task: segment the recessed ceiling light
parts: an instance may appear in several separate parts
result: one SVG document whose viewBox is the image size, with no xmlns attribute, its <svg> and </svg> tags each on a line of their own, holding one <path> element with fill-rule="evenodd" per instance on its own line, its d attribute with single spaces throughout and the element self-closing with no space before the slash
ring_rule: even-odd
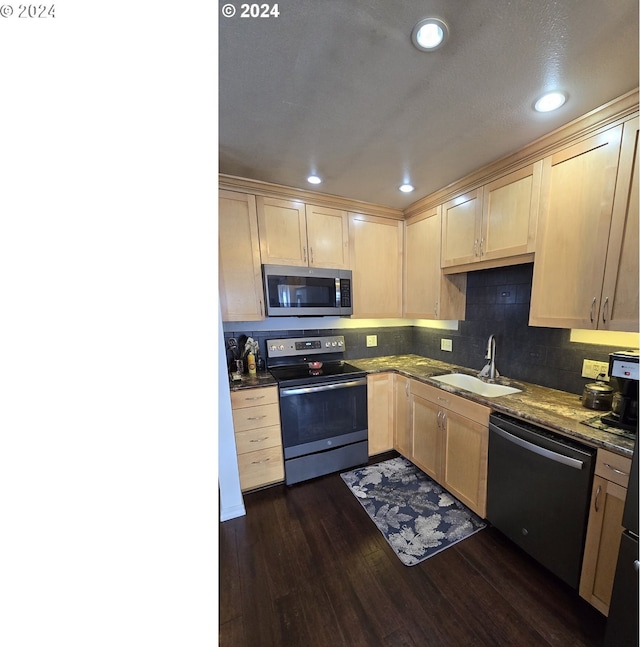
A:
<svg viewBox="0 0 640 647">
<path fill-rule="evenodd" d="M 555 92 L 550 92 L 543 95 L 535 102 L 534 109 L 539 112 L 547 112 L 555 110 L 562 106 L 566 100 L 566 95 L 561 92 L 553 91 Z"/>
<path fill-rule="evenodd" d="M 319 184 L 322 182 L 321 178 L 316 175 L 310 175 L 307 179 L 308 182 L 312 184 Z"/>
<path fill-rule="evenodd" d="M 448 27 L 444 21 L 434 18 L 427 18 L 418 22 L 413 29 L 411 36 L 413 44 L 419 49 L 423 51 L 432 51 L 442 46 L 447 40 L 449 33 Z"/>
<path fill-rule="evenodd" d="M 406 183 L 403 183 L 399 188 L 400 191 L 405 193 L 409 193 L 413 191 L 415 187 L 410 184 Z"/>
</svg>

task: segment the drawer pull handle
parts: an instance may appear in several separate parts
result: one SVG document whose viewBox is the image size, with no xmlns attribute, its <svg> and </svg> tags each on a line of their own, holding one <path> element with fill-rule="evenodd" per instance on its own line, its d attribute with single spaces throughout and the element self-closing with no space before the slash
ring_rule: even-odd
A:
<svg viewBox="0 0 640 647">
<path fill-rule="evenodd" d="M 607 463 L 604 463 L 604 466 L 616 473 L 623 476 L 627 477 L 630 475 L 629 474 L 625 472 L 614 467 Z"/>
<path fill-rule="evenodd" d="M 248 442 L 254 443 L 263 442 L 269 439 L 269 437 L 264 437 L 262 438 L 256 439 L 252 439 Z"/>
<path fill-rule="evenodd" d="M 595 498 L 594 503 L 595 512 L 599 512 L 599 499 L 601 491 L 601 487 L 599 484 L 596 490 L 596 494 Z"/>
<path fill-rule="evenodd" d="M 262 415 L 260 416 L 248 417 L 247 420 L 260 420 L 267 417 L 267 415 Z"/>
<path fill-rule="evenodd" d="M 447 403 L 450 401 L 446 398 L 442 398 L 444 397 L 437 396 L 437 400 L 446 403 Z"/>
<path fill-rule="evenodd" d="M 263 399 L 266 397 L 263 395 L 261 396 L 256 396 L 244 398 L 248 401 L 251 401 Z"/>
<path fill-rule="evenodd" d="M 269 459 L 263 459 L 265 460 L 257 461 L 252 461 L 252 465 L 253 463 L 254 465 L 267 463 L 271 460 Z"/>
</svg>

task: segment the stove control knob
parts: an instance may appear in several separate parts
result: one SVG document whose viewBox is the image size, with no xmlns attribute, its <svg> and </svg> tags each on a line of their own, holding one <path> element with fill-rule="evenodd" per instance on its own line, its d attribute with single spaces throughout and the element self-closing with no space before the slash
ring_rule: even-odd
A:
<svg viewBox="0 0 640 647">
<path fill-rule="evenodd" d="M 284 345 L 281 344 L 279 347 L 279 349 L 280 351 L 284 351 Z"/>
<path fill-rule="evenodd" d="M 330 347 L 331 343 L 332 342 L 327 341 L 325 344 L 326 347 Z"/>
<path fill-rule="evenodd" d="M 338 342 L 334 341 L 332 342 L 331 343 L 332 347 L 334 347 L 338 344 L 336 343 Z"/>
<path fill-rule="evenodd" d="M 338 347 L 342 347 L 343 345 L 343 343 L 340 339 L 337 343 Z"/>
</svg>

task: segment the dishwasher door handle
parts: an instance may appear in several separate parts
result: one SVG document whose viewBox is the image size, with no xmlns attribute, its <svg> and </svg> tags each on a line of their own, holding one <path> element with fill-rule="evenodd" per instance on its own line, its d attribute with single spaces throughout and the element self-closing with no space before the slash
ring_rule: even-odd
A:
<svg viewBox="0 0 640 647">
<path fill-rule="evenodd" d="M 579 470 L 583 469 L 584 465 L 583 461 L 552 451 L 530 442 L 510 433 L 493 423 L 490 422 L 489 429 L 503 438 L 527 450 L 546 458 Z"/>
</svg>

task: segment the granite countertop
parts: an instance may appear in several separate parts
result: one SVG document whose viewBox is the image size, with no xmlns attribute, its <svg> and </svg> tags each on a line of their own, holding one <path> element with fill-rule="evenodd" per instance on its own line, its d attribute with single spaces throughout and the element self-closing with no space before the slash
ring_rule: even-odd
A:
<svg viewBox="0 0 640 647">
<path fill-rule="evenodd" d="M 492 398 L 488 398 L 432 380 L 431 377 L 449 372 L 459 372 L 474 375 L 478 373 L 467 368 L 416 355 L 389 356 L 367 359 L 348 359 L 349 363 L 368 372 L 379 372 L 394 371 L 411 378 L 413 378 L 487 406 L 493 410 L 541 425 L 596 447 L 600 447 L 625 456 L 632 456 L 635 441 L 604 430 L 593 428 L 581 423 L 604 413 L 584 408 L 578 395 L 541 386 L 507 378 L 500 378 L 499 382 L 520 388 L 523 392 Z"/>
<path fill-rule="evenodd" d="M 267 371 L 258 371 L 255 377 L 245 374 L 242 376 L 242 380 L 238 381 L 229 381 L 231 391 L 236 391 L 248 388 L 255 388 L 271 386 L 276 386 L 277 382 L 273 376 Z"/>
</svg>

